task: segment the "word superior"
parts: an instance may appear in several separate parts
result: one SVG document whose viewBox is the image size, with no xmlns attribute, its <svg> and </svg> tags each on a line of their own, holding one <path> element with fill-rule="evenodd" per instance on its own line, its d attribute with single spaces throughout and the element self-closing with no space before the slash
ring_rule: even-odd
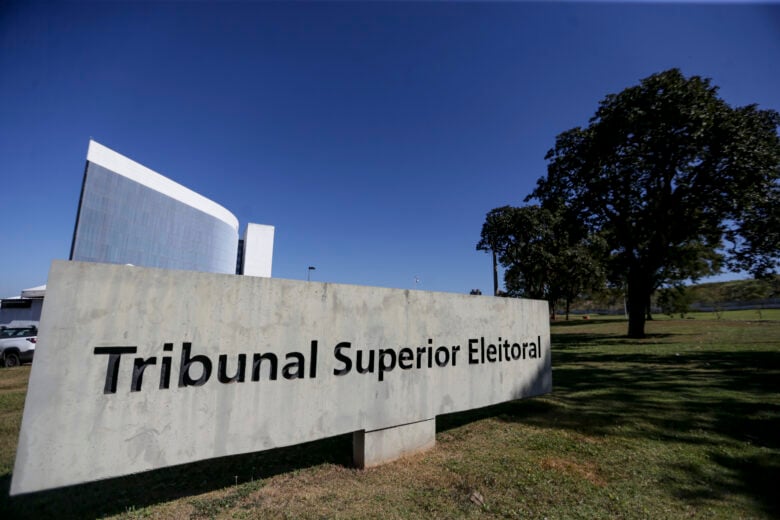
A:
<svg viewBox="0 0 780 520">
<path fill-rule="evenodd" d="M 210 380 L 216 366 L 216 380 L 221 384 L 267 381 L 305 379 L 318 377 L 318 340 L 311 340 L 308 352 L 293 351 L 284 353 L 264 352 L 234 354 L 229 362 L 227 353 L 217 355 L 216 363 L 208 354 L 193 354 L 192 342 L 182 342 L 179 356 L 174 356 L 174 343 L 163 343 L 163 356 L 134 357 L 125 370 L 129 375 L 131 392 L 142 391 L 145 373 L 154 370 L 159 376 L 159 390 L 165 390 L 175 384 L 179 387 L 202 386 Z M 384 348 L 353 348 L 352 342 L 344 341 L 337 343 L 333 349 L 332 376 L 344 376 L 352 372 L 359 374 L 375 374 L 379 382 L 384 381 L 387 374 L 397 369 L 402 371 L 444 368 L 457 365 L 464 355 L 467 365 L 510 362 L 542 358 L 541 337 L 537 336 L 536 341 L 516 343 L 499 337 L 497 343 L 488 343 L 484 337 L 467 339 L 465 352 L 461 355 L 461 345 L 434 346 L 432 339 L 428 339 L 427 345 L 416 347 Z M 103 390 L 105 394 L 116 394 L 118 386 L 123 357 L 138 353 L 138 346 L 100 346 L 93 349 L 94 356 L 106 356 L 107 360 Z"/>
</svg>

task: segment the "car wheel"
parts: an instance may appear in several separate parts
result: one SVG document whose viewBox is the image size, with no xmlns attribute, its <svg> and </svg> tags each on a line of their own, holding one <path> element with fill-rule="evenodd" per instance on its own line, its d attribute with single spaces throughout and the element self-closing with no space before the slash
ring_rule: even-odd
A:
<svg viewBox="0 0 780 520">
<path fill-rule="evenodd" d="M 5 367 L 15 367 L 20 366 L 20 359 L 18 354 L 14 352 L 15 353 L 9 353 L 4 356 L 5 362 Z"/>
</svg>

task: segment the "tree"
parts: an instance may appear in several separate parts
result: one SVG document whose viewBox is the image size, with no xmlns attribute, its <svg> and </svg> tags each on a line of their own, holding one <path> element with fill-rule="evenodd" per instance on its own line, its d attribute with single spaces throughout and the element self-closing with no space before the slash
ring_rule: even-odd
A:
<svg viewBox="0 0 780 520">
<path fill-rule="evenodd" d="M 778 219 L 780 161 L 779 114 L 772 110 L 759 110 L 755 105 L 733 108 L 720 98 L 708 79 L 695 76 L 687 78 L 676 68 L 651 76 L 617 94 L 607 95 L 587 127 L 570 129 L 557 136 L 555 146 L 547 153 L 548 171 L 529 198 L 539 200 L 545 209 L 560 211 L 586 225 L 590 231 L 604 237 L 610 247 L 610 272 L 626 281 L 629 310 L 628 336 L 644 337 L 646 310 L 652 291 L 661 286 L 719 271 L 724 255 L 729 253 L 731 264 L 749 268 L 758 276 L 776 270 L 780 245 L 777 225 L 770 233 L 760 224 L 764 218 Z M 724 249 L 726 239 L 734 245 Z"/>
<path fill-rule="evenodd" d="M 537 206 L 527 206 L 522 208 L 505 206 L 488 211 L 481 233 L 481 239 L 477 246 L 477 250 L 492 251 L 501 265 L 505 268 L 505 286 L 510 297 L 520 295 L 531 298 L 545 298 L 547 294 L 548 267 L 552 259 L 549 244 L 551 237 L 551 215 Z"/>
<path fill-rule="evenodd" d="M 571 303 L 584 291 L 600 290 L 604 287 L 605 275 L 602 256 L 605 249 L 605 244 L 599 235 L 591 235 L 572 242 L 564 242 L 565 246 L 560 250 L 556 263 L 556 273 L 555 280 L 557 288 L 557 297 L 564 300 L 566 321 L 569 319 Z"/>
<path fill-rule="evenodd" d="M 681 285 L 677 285 L 672 287 L 663 288 L 659 293 L 657 302 L 662 312 L 672 317 L 675 314 L 679 314 L 680 318 L 684 318 L 685 314 L 689 312 L 689 307 L 693 300 L 691 292 L 687 290 L 685 286 Z"/>
<path fill-rule="evenodd" d="M 533 205 L 521 207 L 505 206 L 491 210 L 486 217 L 477 249 L 494 252 L 505 271 L 506 294 L 510 296 L 546 299 L 550 302 L 552 315 L 555 316 L 555 304 L 560 299 L 565 300 L 567 319 L 570 303 L 584 288 L 601 279 L 600 263 L 594 257 L 598 241 L 584 235 L 584 227 L 565 222 L 561 214 Z"/>
<path fill-rule="evenodd" d="M 511 207 L 507 206 L 500 208 L 496 208 L 488 213 L 482 230 L 481 239 L 477 247 L 478 250 L 490 251 L 492 255 L 493 285 L 493 292 L 494 296 L 499 296 L 498 283 L 498 258 L 505 253 L 508 246 L 507 235 L 511 227 L 510 221 L 511 217 Z"/>
<path fill-rule="evenodd" d="M 766 191 L 751 193 L 751 199 L 745 208 L 745 214 L 737 227 L 728 231 L 726 236 L 731 245 L 729 249 L 732 255 L 728 265 L 734 270 L 742 270 L 751 272 L 758 279 L 768 279 L 772 277 L 777 262 L 778 248 L 780 244 L 780 186 L 776 183 Z"/>
</svg>

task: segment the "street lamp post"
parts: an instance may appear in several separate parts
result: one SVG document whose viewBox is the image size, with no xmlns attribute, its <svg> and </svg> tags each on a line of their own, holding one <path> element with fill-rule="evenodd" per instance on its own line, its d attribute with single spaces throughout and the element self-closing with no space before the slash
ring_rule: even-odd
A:
<svg viewBox="0 0 780 520">
<path fill-rule="evenodd" d="M 310 277 L 311 271 L 315 270 L 317 268 L 313 266 L 309 266 L 307 272 L 307 281 L 310 281 Z"/>
</svg>

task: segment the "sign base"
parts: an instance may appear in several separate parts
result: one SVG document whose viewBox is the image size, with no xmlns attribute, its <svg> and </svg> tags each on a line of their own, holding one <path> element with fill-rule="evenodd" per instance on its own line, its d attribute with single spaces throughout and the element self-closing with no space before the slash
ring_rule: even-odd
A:
<svg viewBox="0 0 780 520">
<path fill-rule="evenodd" d="M 353 433 L 353 458 L 355 466 L 362 469 L 380 465 L 414 453 L 425 451 L 435 446 L 435 435 L 436 431 L 435 418 L 403 425 L 371 431 L 359 431 Z"/>
</svg>

